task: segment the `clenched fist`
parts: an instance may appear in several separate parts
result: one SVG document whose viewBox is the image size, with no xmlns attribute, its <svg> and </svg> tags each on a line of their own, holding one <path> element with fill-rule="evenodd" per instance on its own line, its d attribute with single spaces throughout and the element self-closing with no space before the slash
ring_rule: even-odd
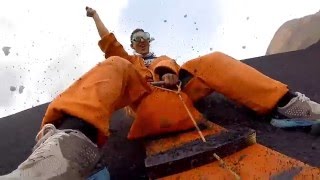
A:
<svg viewBox="0 0 320 180">
<path fill-rule="evenodd" d="M 89 17 L 93 17 L 96 13 L 96 10 L 93 9 L 89 7 L 86 7 L 86 10 L 87 14 L 85 14 Z"/>
</svg>

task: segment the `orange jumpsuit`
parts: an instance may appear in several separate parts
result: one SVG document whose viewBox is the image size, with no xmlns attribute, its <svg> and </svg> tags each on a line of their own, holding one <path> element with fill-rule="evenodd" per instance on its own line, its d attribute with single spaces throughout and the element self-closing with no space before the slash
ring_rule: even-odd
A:
<svg viewBox="0 0 320 180">
<path fill-rule="evenodd" d="M 145 67 L 143 58 L 137 55 L 130 55 L 126 52 L 121 44 L 120 44 L 112 33 L 105 36 L 98 42 L 101 49 L 105 54 L 106 60 L 100 63 L 85 74 L 51 102 L 43 119 L 42 126 L 47 123 L 56 123 L 66 114 L 80 118 L 96 127 L 100 133 L 105 136 L 109 136 L 109 120 L 112 113 L 117 110 L 124 107 L 129 106 L 133 109 L 136 115 L 127 138 L 131 139 L 188 129 L 194 126 L 177 94 L 150 86 L 147 82 L 149 80 L 159 81 L 159 73 L 164 71 L 179 75 L 180 71 L 186 71 L 192 75 L 192 79 L 185 85 L 182 91 L 182 96 L 188 107 L 197 121 L 201 120 L 202 116 L 192 105 L 193 102 L 209 94 L 214 91 L 216 91 L 237 102 L 250 108 L 261 114 L 270 112 L 281 98 L 288 90 L 287 85 L 266 76 L 249 66 L 222 53 L 218 52 L 213 53 L 188 61 L 180 67 L 175 61 L 166 56 L 161 56 L 155 59 L 149 67 Z"/>
</svg>

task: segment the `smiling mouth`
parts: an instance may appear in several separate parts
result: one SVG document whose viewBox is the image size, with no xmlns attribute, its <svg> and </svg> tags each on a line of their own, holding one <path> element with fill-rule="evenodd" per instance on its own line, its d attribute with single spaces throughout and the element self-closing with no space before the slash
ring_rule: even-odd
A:
<svg viewBox="0 0 320 180">
<path fill-rule="evenodd" d="M 140 43 L 139 46 L 141 47 L 145 47 L 146 45 L 146 43 Z"/>
<path fill-rule="evenodd" d="M 140 47 L 143 51 L 144 49 L 145 51 L 146 47 L 145 45 L 141 45 Z"/>
</svg>

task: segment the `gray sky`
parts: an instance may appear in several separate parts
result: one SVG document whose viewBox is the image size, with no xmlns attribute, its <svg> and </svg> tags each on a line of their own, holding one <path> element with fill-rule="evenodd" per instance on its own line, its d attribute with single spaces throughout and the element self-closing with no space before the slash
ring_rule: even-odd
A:
<svg viewBox="0 0 320 180">
<path fill-rule="evenodd" d="M 132 30 L 139 27 L 145 29 L 156 39 L 152 44 L 152 50 L 158 55 L 165 54 L 177 60 L 180 65 L 189 59 L 214 51 L 221 51 L 239 59 L 249 58 L 264 55 L 271 39 L 279 26 L 288 20 L 319 12 L 320 0 L 311 0 L 305 1 L 299 0 L 270 0 L 266 1 L 244 0 L 203 0 L 198 2 L 189 0 L 159 0 L 155 1 L 145 0 L 92 0 L 88 1 L 78 0 L 27 0 L 0 0 L 0 77 L 2 85 L 0 87 L 0 117 L 6 116 L 50 101 L 79 77 L 104 58 L 97 45 L 99 38 L 94 22 L 85 16 L 85 6 L 90 6 L 96 9 L 109 30 L 115 32 L 116 36 L 129 52 L 133 53 L 129 45 L 129 37 Z M 4 46 L 11 47 L 7 56 L 1 51 Z"/>
</svg>

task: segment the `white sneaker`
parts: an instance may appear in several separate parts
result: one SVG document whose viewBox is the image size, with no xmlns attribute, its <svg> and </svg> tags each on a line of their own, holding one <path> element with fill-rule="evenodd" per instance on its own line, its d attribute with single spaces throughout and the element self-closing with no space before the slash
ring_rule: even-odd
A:
<svg viewBox="0 0 320 180">
<path fill-rule="evenodd" d="M 53 180 L 57 179 L 62 180 L 69 179 L 67 180 L 85 179 L 90 173 L 100 158 L 100 154 L 97 146 L 88 139 L 84 134 L 79 131 L 70 129 L 60 130 L 56 129 L 54 125 L 50 124 L 46 124 L 38 134 L 35 140 L 39 140 L 33 149 L 33 153 L 22 163 L 18 167 L 18 168 L 9 174 L 0 177 L 0 180 L 18 179 L 27 180 L 46 180 L 48 179 Z"/>
<path fill-rule="evenodd" d="M 293 119 L 302 119 L 315 120 L 319 120 L 320 118 L 320 104 L 316 103 L 317 102 L 312 101 L 307 97 L 305 95 L 298 92 L 296 92 L 297 97 L 293 98 L 286 106 L 282 107 L 278 107 L 277 111 L 281 114 L 288 118 Z"/>
</svg>

